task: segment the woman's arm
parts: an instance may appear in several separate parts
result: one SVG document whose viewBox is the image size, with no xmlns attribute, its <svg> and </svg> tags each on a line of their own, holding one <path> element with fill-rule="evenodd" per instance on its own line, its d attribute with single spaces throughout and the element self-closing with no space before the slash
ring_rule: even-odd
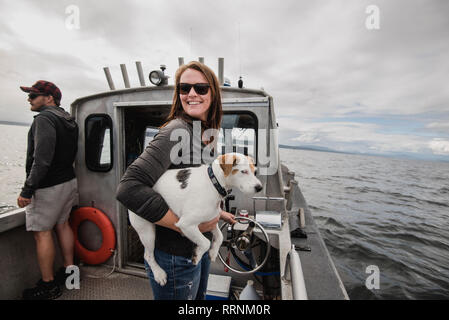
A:
<svg viewBox="0 0 449 320">
<path fill-rule="evenodd" d="M 219 216 L 207 222 L 201 223 L 198 227 L 201 233 L 209 232 L 215 229 L 219 220 L 222 219 L 232 224 L 236 222 L 235 221 L 232 214 L 222 211 Z M 169 209 L 163 217 L 159 221 L 155 222 L 155 224 L 168 228 L 181 233 L 181 230 L 174 224 L 180 219 Z"/>
<path fill-rule="evenodd" d="M 183 122 L 176 121 L 162 128 L 145 150 L 127 169 L 120 182 L 117 191 L 116 197 L 124 206 L 143 218 L 151 222 L 171 229 L 180 232 L 180 229 L 174 225 L 179 219 L 173 211 L 168 206 L 164 199 L 152 188 L 161 175 L 170 167 L 171 163 L 170 154 L 172 147 L 180 142 L 177 141 L 170 141 L 170 135 L 173 129 L 183 128 Z M 210 221 L 200 224 L 199 228 L 202 233 L 214 230 L 220 218 L 231 223 L 235 223 L 231 214 L 221 210 L 220 216 Z"/>
<path fill-rule="evenodd" d="M 234 216 L 232 213 L 227 212 L 223 210 L 221 210 L 220 215 L 220 219 L 225 221 L 232 225 L 232 224 L 236 223 L 236 219 L 235 221 Z"/>
<path fill-rule="evenodd" d="M 161 220 L 167 213 L 169 209 L 167 204 L 160 194 L 153 190 L 153 186 L 166 170 L 171 166 L 172 162 L 170 158 L 171 148 L 180 142 L 170 140 L 171 132 L 175 129 L 184 127 L 184 122 L 178 120 L 174 120 L 160 130 L 142 154 L 128 167 L 119 184 L 116 195 L 117 200 L 121 202 L 124 206 L 143 218 L 153 223 Z"/>
<path fill-rule="evenodd" d="M 155 222 L 155 224 L 168 228 L 169 228 L 180 233 L 181 233 L 181 231 L 177 226 L 176 228 L 175 223 L 180 219 L 170 210 L 172 209 L 168 209 L 168 210 L 166 213 L 159 221 Z"/>
</svg>

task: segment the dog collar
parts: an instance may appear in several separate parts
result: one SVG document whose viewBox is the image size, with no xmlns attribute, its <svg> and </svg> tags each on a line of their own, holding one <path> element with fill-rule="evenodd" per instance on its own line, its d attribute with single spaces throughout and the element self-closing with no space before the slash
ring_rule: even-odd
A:
<svg viewBox="0 0 449 320">
<path fill-rule="evenodd" d="M 214 186 L 218 192 L 221 196 L 225 197 L 228 195 L 228 191 L 221 186 L 213 172 L 212 167 L 210 164 L 208 167 L 208 174 Z"/>
</svg>

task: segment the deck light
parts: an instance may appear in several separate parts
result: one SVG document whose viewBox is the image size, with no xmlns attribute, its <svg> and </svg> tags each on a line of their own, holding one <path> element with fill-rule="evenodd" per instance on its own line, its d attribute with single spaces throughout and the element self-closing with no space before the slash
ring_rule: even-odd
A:
<svg viewBox="0 0 449 320">
<path fill-rule="evenodd" d="M 162 65 L 160 66 L 161 70 L 154 70 L 150 72 L 149 77 L 150 82 L 155 85 L 159 86 L 168 84 L 168 75 L 167 77 L 164 73 L 165 68 L 166 70 L 166 66 L 164 65 Z"/>
</svg>

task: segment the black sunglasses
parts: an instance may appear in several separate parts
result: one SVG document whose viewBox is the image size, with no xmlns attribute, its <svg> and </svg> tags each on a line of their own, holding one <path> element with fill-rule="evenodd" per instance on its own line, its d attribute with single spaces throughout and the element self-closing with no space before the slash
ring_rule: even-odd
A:
<svg viewBox="0 0 449 320">
<path fill-rule="evenodd" d="M 31 92 L 28 96 L 30 100 L 31 99 L 32 100 L 38 97 L 39 96 L 44 96 L 44 94 L 32 93 Z"/>
<path fill-rule="evenodd" d="M 192 87 L 193 87 L 196 93 L 200 95 L 205 95 L 208 93 L 210 85 L 206 83 L 189 84 L 187 83 L 182 83 L 178 84 L 179 93 L 185 95 L 190 93 Z"/>
</svg>

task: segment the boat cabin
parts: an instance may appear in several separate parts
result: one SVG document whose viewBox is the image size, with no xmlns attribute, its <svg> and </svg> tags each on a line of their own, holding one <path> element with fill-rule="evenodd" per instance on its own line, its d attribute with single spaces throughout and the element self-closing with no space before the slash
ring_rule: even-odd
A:
<svg viewBox="0 0 449 320">
<path fill-rule="evenodd" d="M 238 152 L 252 156 L 258 168 L 258 177 L 263 184 L 263 190 L 257 197 L 249 198 L 234 189 L 225 202 L 225 209 L 238 215 L 246 210 L 249 217 L 256 222 L 251 239 L 252 247 L 240 248 L 236 239 L 248 228 L 248 221 L 241 220 L 232 228 L 222 225 L 227 246 L 222 247 L 220 259 L 211 265 L 210 290 L 219 290 L 216 296 L 238 298 L 250 280 L 254 280 L 254 288 L 261 299 L 288 299 L 325 298 L 346 299 L 347 295 L 311 215 L 304 198 L 294 178 L 294 173 L 280 163 L 277 135 L 277 126 L 272 97 L 263 91 L 227 86 L 223 78 L 222 61 L 219 61 L 219 78 L 222 85 L 222 100 L 224 115 L 217 146 L 217 153 Z M 159 85 L 148 87 L 143 79 L 140 63 L 136 63 L 141 86 L 130 88 L 126 69 L 121 66 L 126 88 L 116 90 L 108 69 L 104 69 L 111 90 L 77 99 L 71 104 L 71 112 L 79 126 L 79 140 L 75 166 L 78 182 L 80 207 L 93 207 L 104 213 L 113 225 L 117 241 L 114 251 L 104 264 L 123 274 L 146 278 L 143 262 L 143 248 L 136 233 L 129 223 L 127 211 L 115 198 L 117 186 L 126 169 L 143 151 L 165 121 L 169 113 L 173 99 L 174 87 L 167 84 L 164 72 L 165 67 L 150 74 L 150 79 L 159 78 Z M 37 274 L 33 241 L 23 229 L 24 219 L 24 209 L 19 209 L 5 216 L 0 216 L 0 250 L 10 255 L 7 259 L 0 259 L 0 274 L 9 274 L 8 286 L 0 295 L 7 298 L 23 289 L 23 281 L 29 282 L 28 278 Z M 97 225 L 90 221 L 85 221 L 79 226 L 77 237 L 84 247 L 91 251 L 96 251 L 102 246 L 103 236 Z M 299 227 L 310 232 L 310 245 L 316 256 L 311 256 L 309 252 L 299 251 L 299 256 L 294 246 L 302 246 L 306 240 L 292 238 L 291 232 Z M 29 261 L 33 268 L 33 272 L 27 272 L 23 265 L 23 260 Z M 323 275 L 329 278 L 316 287 Z M 22 250 L 26 256 L 16 256 L 17 250 Z M 223 283 L 229 287 L 216 289 Z"/>
</svg>

